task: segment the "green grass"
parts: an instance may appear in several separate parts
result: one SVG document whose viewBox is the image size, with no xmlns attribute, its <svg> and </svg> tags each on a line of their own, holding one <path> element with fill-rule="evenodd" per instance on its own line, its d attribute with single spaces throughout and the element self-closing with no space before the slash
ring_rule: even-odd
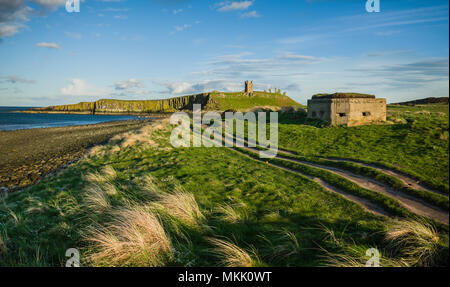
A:
<svg viewBox="0 0 450 287">
<path fill-rule="evenodd" d="M 295 151 L 301 156 L 328 157 L 337 157 L 355 159 L 369 163 L 373 163 L 402 171 L 411 175 L 422 181 L 432 188 L 448 193 L 449 183 L 449 129 L 448 106 L 434 105 L 425 108 L 396 106 L 388 108 L 388 120 L 394 124 L 353 127 L 328 127 L 309 125 L 314 123 L 304 118 L 296 120 L 284 121 L 279 125 L 279 148 Z"/>
<path fill-rule="evenodd" d="M 283 158 L 303 161 L 318 164 L 320 165 L 334 167 L 352 172 L 353 173 L 377 180 L 377 181 L 385 184 L 394 189 L 416 197 L 445 210 L 449 210 L 449 196 L 442 195 L 427 191 L 413 189 L 407 186 L 399 179 L 393 176 L 389 175 L 374 168 L 361 165 L 356 163 L 344 161 L 336 161 L 315 157 L 307 157 L 295 155 L 288 153 L 283 153 L 280 151 L 278 155 Z M 265 150 L 258 146 L 257 145 L 256 150 Z"/>
<path fill-rule="evenodd" d="M 375 192 L 362 188 L 356 184 L 346 179 L 327 171 L 317 168 L 298 163 L 283 160 L 281 159 L 276 158 L 272 159 L 268 159 L 267 162 L 271 163 L 301 172 L 302 173 L 320 178 L 332 185 L 346 192 L 357 196 L 363 198 L 369 199 L 372 203 L 376 204 L 392 214 L 396 216 L 405 217 L 414 217 L 414 215 L 403 208 L 397 200 L 389 198 L 376 192 Z M 256 159 L 259 158 L 258 154 L 241 148 L 236 148 L 241 152 L 246 154 Z"/>
<path fill-rule="evenodd" d="M 301 105 L 288 97 L 282 94 L 267 93 L 255 91 L 253 96 L 245 96 L 240 93 L 214 93 L 210 95 L 214 103 L 211 109 L 224 111 L 227 110 L 245 111 L 255 107 L 279 107 L 294 106 L 296 107 Z"/>
<path fill-rule="evenodd" d="M 355 163 L 342 161 L 334 161 L 318 158 L 297 156 L 288 154 L 282 154 L 282 157 L 300 160 L 343 169 L 354 173 L 374 179 L 391 187 L 397 190 L 424 200 L 424 201 L 442 208 L 445 210 L 449 210 L 449 197 L 422 190 L 415 190 L 404 185 L 402 181 L 395 177 L 384 173 L 373 168 L 360 165 Z"/>
<path fill-rule="evenodd" d="M 5 248 L 0 254 L 0 266 L 63 266 L 66 259 L 64 255 L 67 248 L 78 248 L 82 250 L 81 259 L 92 251 L 92 247 L 83 237 L 91 226 L 107 226 L 116 210 L 126 207 L 131 202 L 138 204 L 148 204 L 153 202 L 151 193 L 141 187 L 142 180 L 149 175 L 155 177 L 158 190 L 170 191 L 179 185 L 194 195 L 205 218 L 204 227 L 194 228 L 166 214 L 161 218 L 174 247 L 174 255 L 164 264 L 170 266 L 213 266 L 222 263 L 211 251 L 212 245 L 209 238 L 225 238 L 247 251 L 255 250 L 259 259 L 254 263 L 260 266 L 321 266 L 323 252 L 318 247 L 317 242 L 321 242 L 325 235 L 318 227 L 324 225 L 344 233 L 360 246 L 383 244 L 379 233 L 385 226 L 386 220 L 367 213 L 356 204 L 324 190 L 313 181 L 248 159 L 230 150 L 222 148 L 200 148 L 168 149 L 168 131 L 153 134 L 158 140 L 159 147 L 140 144 L 111 153 L 98 152 L 95 157 L 84 159 L 55 177 L 46 179 L 32 187 L 3 199 L 0 205 L 0 231 Z M 107 180 L 116 188 L 107 196 L 108 208 L 94 212 L 86 203 L 86 187 L 91 185 L 83 176 L 89 173 L 102 173 L 105 166 L 112 166 L 118 173 Z M 247 215 L 236 221 L 222 216 L 224 204 L 238 206 L 240 211 Z M 287 230 L 296 238 L 297 244 L 281 235 Z M 105 150 L 112 148 L 106 145 Z"/>
<path fill-rule="evenodd" d="M 0 266 L 65 266 L 65 251 L 69 248 L 80 248 L 82 265 L 93 264 L 85 259 L 97 249 L 86 238 L 90 229 L 95 228 L 102 230 L 117 221 L 117 211 L 139 206 L 160 206 L 160 195 L 176 190 L 180 187 L 194 196 L 203 218 L 196 225 L 161 206 L 154 211 L 163 226 L 171 245 L 170 254 L 159 256 L 155 262 L 149 253 L 143 253 L 136 257 L 136 261 L 128 262 L 126 266 L 156 265 L 161 266 L 213 266 L 225 264 L 236 264 L 236 260 L 245 260 L 245 265 L 258 266 L 323 266 L 327 251 L 348 253 L 350 249 L 364 250 L 371 247 L 387 248 L 383 233 L 390 224 L 392 219 L 378 217 L 365 211 L 358 205 L 324 189 L 309 179 L 248 158 L 234 151 L 223 148 L 188 148 L 172 149 L 169 143 L 170 128 L 151 132 L 152 143 L 139 143 L 116 151 L 121 142 L 111 142 L 89 157 L 83 159 L 57 176 L 45 179 L 36 185 L 20 192 L 11 194 L 0 201 Z M 394 200 L 364 189 L 336 175 L 295 163 L 275 162 L 326 179 L 332 184 L 350 193 L 367 198 L 397 215 L 408 218 L 413 217 Z M 85 177 L 92 172 L 106 178 L 105 182 L 99 182 L 100 187 L 109 190 L 104 195 L 101 209 L 90 200 L 88 189 L 96 177 Z M 440 249 L 448 250 L 448 231 L 440 229 L 439 239 Z M 339 235 L 339 247 L 332 241 L 323 226 Z M 295 133 L 303 134 L 303 129 L 318 128 L 304 125 L 293 128 Z M 339 129 L 338 133 L 355 133 L 350 129 Z M 148 185 L 147 176 L 154 178 L 154 185 Z M 299 151 L 310 150 L 307 146 L 299 145 Z M 97 264 L 101 266 L 108 266 L 112 262 L 105 261 Z M 287 134 L 280 132 L 284 141 Z M 393 136 L 385 131 L 384 137 Z M 116 172 L 109 170 L 104 167 L 112 167 Z M 352 152 L 351 147 L 347 147 L 347 152 Z M 291 124 L 280 124 L 285 128 Z M 323 128 L 324 133 L 331 128 Z"/>
</svg>

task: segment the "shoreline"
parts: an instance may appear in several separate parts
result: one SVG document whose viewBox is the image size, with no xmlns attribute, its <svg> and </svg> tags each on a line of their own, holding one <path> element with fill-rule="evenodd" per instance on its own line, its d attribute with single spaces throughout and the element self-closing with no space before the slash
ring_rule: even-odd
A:
<svg viewBox="0 0 450 287">
<path fill-rule="evenodd" d="M 11 130 L 0 131 L 0 145 L 2 152 L 0 155 L 0 194 L 17 191 L 35 184 L 43 178 L 75 162 L 85 154 L 88 149 L 95 145 L 105 142 L 115 135 L 126 132 L 139 129 L 153 120 L 147 119 L 145 120 L 131 120 L 107 122 L 95 124 L 57 127 Z"/>
<path fill-rule="evenodd" d="M 9 113 L 17 113 L 38 114 L 64 114 L 85 115 L 104 115 L 125 116 L 136 116 L 145 118 L 160 117 L 165 117 L 168 115 L 172 114 L 172 112 L 150 113 L 141 113 L 125 112 L 109 113 L 111 112 L 106 113 L 98 112 L 99 113 L 94 113 L 87 111 L 79 111 L 75 112 L 69 111 L 41 111 L 26 110 L 22 111 L 12 111 Z"/>
<path fill-rule="evenodd" d="M 39 127 L 24 128 L 14 129 L 0 129 L 0 134 L 4 132 L 12 132 L 28 130 L 37 130 L 54 129 L 61 128 L 82 127 L 93 126 L 112 123 L 125 122 L 134 122 L 153 119 L 155 117 L 145 117 L 147 118 L 126 119 L 117 120 L 94 123 L 66 125 L 57 126 Z"/>
</svg>

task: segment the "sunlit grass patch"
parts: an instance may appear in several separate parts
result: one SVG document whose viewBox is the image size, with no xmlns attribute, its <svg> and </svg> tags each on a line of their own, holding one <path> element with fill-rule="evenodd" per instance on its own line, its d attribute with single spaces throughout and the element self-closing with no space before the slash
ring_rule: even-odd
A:
<svg viewBox="0 0 450 287">
<path fill-rule="evenodd" d="M 383 244 L 379 247 L 375 246 L 371 246 L 357 245 L 353 242 L 347 243 L 351 238 L 343 239 L 347 236 L 343 233 L 338 236 L 331 228 L 323 227 L 322 229 L 326 236 L 323 242 L 328 242 L 335 251 L 331 251 L 321 248 L 325 252 L 324 259 L 325 265 L 339 267 L 365 267 L 371 257 L 367 253 L 370 248 L 375 248 L 381 257 L 377 258 L 380 267 L 428 267 L 439 266 L 448 264 L 448 248 L 440 244 L 440 237 L 435 227 L 423 220 L 404 220 L 396 220 L 389 223 L 384 232 L 384 236 L 387 244 Z"/>
<path fill-rule="evenodd" d="M 85 189 L 84 203 L 83 203 L 85 207 L 86 207 L 90 210 L 95 213 L 99 213 L 108 210 L 111 206 L 110 200 L 107 193 L 101 186 L 96 184 L 92 184 Z"/>
<path fill-rule="evenodd" d="M 112 222 L 105 227 L 91 230 L 85 239 L 92 244 L 94 250 L 88 257 L 88 262 L 93 265 L 98 266 L 163 266 L 166 262 L 172 258 L 172 243 L 165 231 L 158 216 L 147 206 L 135 206 L 122 209 L 116 213 Z"/>
<path fill-rule="evenodd" d="M 258 265 L 260 261 L 257 254 L 255 250 L 248 251 L 244 249 L 229 241 L 216 238 L 208 238 L 208 241 L 214 246 L 211 250 L 212 253 L 216 255 L 219 260 L 220 266 L 231 267 L 253 267 Z"/>
<path fill-rule="evenodd" d="M 228 204 L 225 203 L 216 208 L 215 211 L 218 215 L 218 218 L 222 220 L 223 221 L 230 223 L 236 223 L 246 221 L 248 218 L 248 214 L 246 210 L 246 207 L 244 203 Z"/>
<path fill-rule="evenodd" d="M 92 172 L 85 175 L 85 179 L 90 182 L 100 184 L 113 181 L 117 176 L 117 173 L 114 168 L 108 165 L 102 169 L 101 173 L 96 172 Z"/>
<path fill-rule="evenodd" d="M 435 266 L 440 260 L 439 256 L 441 256 L 440 243 L 439 245 L 440 239 L 439 234 L 434 226 L 423 220 L 400 220 L 392 222 L 387 228 L 386 233 L 386 240 L 389 242 L 388 247 L 407 261 L 413 266 Z"/>
<path fill-rule="evenodd" d="M 158 204 L 159 204 L 164 208 L 164 212 L 185 222 L 192 225 L 196 226 L 200 226 L 203 220 L 204 220 L 204 216 L 201 211 L 195 199 L 194 195 L 183 190 L 178 189 L 170 193 L 166 193 L 162 194 L 158 200 Z"/>
</svg>

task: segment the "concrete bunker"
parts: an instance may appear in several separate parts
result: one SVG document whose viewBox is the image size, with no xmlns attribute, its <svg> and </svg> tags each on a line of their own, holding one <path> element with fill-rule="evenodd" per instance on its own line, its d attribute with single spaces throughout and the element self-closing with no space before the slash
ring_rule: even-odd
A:
<svg viewBox="0 0 450 287">
<path fill-rule="evenodd" d="M 386 121 L 386 99 L 377 98 L 373 95 L 350 93 L 336 93 L 334 94 L 324 94 L 314 95 L 311 100 L 308 100 L 308 118 L 324 120 L 332 125 L 338 125 L 353 126 L 373 124 L 384 122 Z"/>
</svg>

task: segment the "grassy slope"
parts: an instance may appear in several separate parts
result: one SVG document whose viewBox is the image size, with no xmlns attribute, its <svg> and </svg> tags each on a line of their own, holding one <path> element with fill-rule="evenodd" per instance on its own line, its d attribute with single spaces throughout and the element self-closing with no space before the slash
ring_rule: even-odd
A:
<svg viewBox="0 0 450 287">
<path fill-rule="evenodd" d="M 97 156 L 83 160 L 54 178 L 47 179 L 27 190 L 11 195 L 0 203 L 0 233 L 6 247 L 0 253 L 0 265 L 63 265 L 65 261 L 64 253 L 67 248 L 82 248 L 82 260 L 87 247 L 81 236 L 85 230 L 95 222 L 103 224 L 109 220 L 108 213 L 93 215 L 91 211 L 83 205 L 85 200 L 85 188 L 89 183 L 83 179 L 83 174 L 100 170 L 107 164 L 119 171 L 114 183 L 121 192 L 111 198 L 112 205 L 108 212 L 113 211 L 124 205 L 125 200 L 146 201 L 137 185 L 144 175 L 153 175 L 162 189 L 171 190 L 175 184 L 180 184 L 188 191 L 194 194 L 211 228 L 202 232 L 185 228 L 184 232 L 190 240 L 190 246 L 180 237 L 172 233 L 171 238 L 177 242 L 178 256 L 168 265 L 215 265 L 219 261 L 209 253 L 211 246 L 205 237 L 231 238 L 242 247 L 254 246 L 261 258 L 261 265 L 303 266 L 320 264 L 323 254 L 317 244 L 328 249 L 333 247 L 326 242 L 320 226 L 325 225 L 333 229 L 351 244 L 355 241 L 358 247 L 382 245 L 379 233 L 386 221 L 365 212 L 357 205 L 325 191 L 313 182 L 285 171 L 278 170 L 261 163 L 252 161 L 230 150 L 222 148 L 164 149 L 169 135 L 167 131 L 159 134 L 159 148 L 143 145 L 124 148 L 120 151 L 107 153 L 97 152 Z M 271 256 L 276 253 L 268 240 L 276 245 L 281 229 L 288 230 L 297 236 L 301 250 L 300 254 L 275 259 Z M 215 217 L 216 208 L 226 203 L 244 203 L 249 217 L 245 221 L 231 224 Z M 112 149 L 111 144 L 104 149 Z"/>
<path fill-rule="evenodd" d="M 230 109 L 241 111 L 245 111 L 250 109 L 254 107 L 261 107 L 265 106 L 270 107 L 301 106 L 299 104 L 287 96 L 280 94 L 272 94 L 261 92 L 255 92 L 253 96 L 250 97 L 246 96 L 242 96 L 241 93 L 213 93 L 212 96 L 213 99 L 216 103 L 213 109 L 224 111 Z"/>
<path fill-rule="evenodd" d="M 295 151 L 304 156 L 343 157 L 381 163 L 392 166 L 416 176 L 433 187 L 448 192 L 449 154 L 449 115 L 448 105 L 429 105 L 412 107 L 400 106 L 388 106 L 388 120 L 396 123 L 389 125 L 350 127 L 341 127 L 319 128 L 314 126 L 297 124 L 306 121 L 302 119 L 292 119 L 286 120 L 287 124 L 280 124 L 279 128 L 280 136 L 280 147 Z"/>
</svg>

